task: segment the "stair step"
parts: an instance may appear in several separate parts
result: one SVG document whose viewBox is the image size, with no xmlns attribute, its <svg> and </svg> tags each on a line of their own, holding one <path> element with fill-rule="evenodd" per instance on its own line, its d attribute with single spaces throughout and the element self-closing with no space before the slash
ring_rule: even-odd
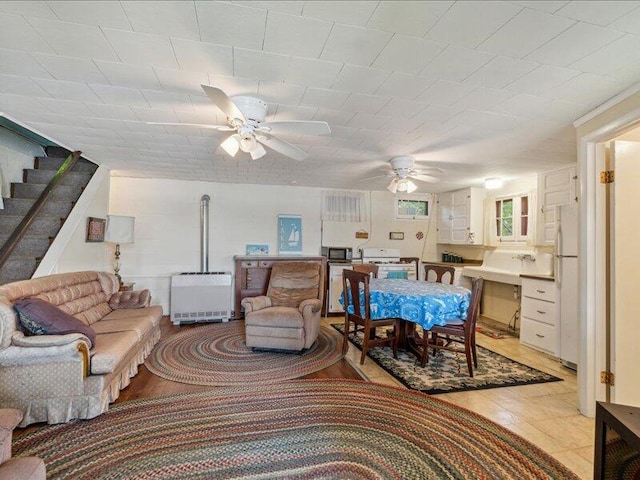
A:
<svg viewBox="0 0 640 480">
<path fill-rule="evenodd" d="M 29 210 L 36 200 L 31 198 L 4 198 L 4 209 L 0 211 L 0 219 L 5 215 L 20 215 L 24 216 Z M 67 200 L 63 201 L 48 201 L 40 212 L 41 215 L 53 216 L 57 216 L 61 218 L 66 218 L 73 207 L 73 202 Z"/>
<path fill-rule="evenodd" d="M 0 285 L 17 281 L 31 278 L 37 267 L 38 262 L 35 258 L 29 259 L 24 258 L 16 259 L 10 258 L 5 264 L 0 274 Z"/>
<path fill-rule="evenodd" d="M 34 184 L 14 183 L 11 185 L 12 195 L 13 198 L 28 198 L 35 199 L 39 198 L 41 194 L 47 186 L 46 184 Z M 69 185 L 58 185 L 54 190 L 50 199 L 57 201 L 61 201 L 65 200 L 70 201 L 76 201 L 82 191 L 81 187 Z"/>
<path fill-rule="evenodd" d="M 67 149 L 62 147 L 52 146 L 49 146 L 45 147 L 45 154 L 49 157 L 65 157 L 69 156 L 72 152 Z"/>
<path fill-rule="evenodd" d="M 45 157 L 39 156 L 34 158 L 34 168 L 40 170 L 57 170 L 66 161 L 67 157 Z M 97 165 L 85 159 L 80 158 L 71 171 L 76 172 L 82 172 L 93 173 L 98 167 Z"/>
<path fill-rule="evenodd" d="M 28 233 L 32 235 L 55 236 L 62 226 L 62 221 L 59 217 L 43 216 L 38 216 L 33 223 L 29 226 Z M 7 215 L 2 217 L 2 222 L 0 225 L 0 234 L 5 235 L 11 235 L 23 219 L 23 216 L 17 215 Z"/>
<path fill-rule="evenodd" d="M 23 183 L 38 183 L 47 184 L 52 180 L 56 173 L 56 170 L 27 169 L 23 169 Z M 63 185 L 75 185 L 83 187 L 88 183 L 92 176 L 92 173 L 88 172 L 79 172 L 71 171 L 65 175 L 60 184 Z"/>
<path fill-rule="evenodd" d="M 19 244 L 10 256 L 11 259 L 26 258 L 34 259 L 35 258 L 43 258 L 51 243 L 52 238 L 45 236 L 26 235 L 22 239 Z M 4 246 L 10 235 L 0 235 L 0 246 Z"/>
</svg>

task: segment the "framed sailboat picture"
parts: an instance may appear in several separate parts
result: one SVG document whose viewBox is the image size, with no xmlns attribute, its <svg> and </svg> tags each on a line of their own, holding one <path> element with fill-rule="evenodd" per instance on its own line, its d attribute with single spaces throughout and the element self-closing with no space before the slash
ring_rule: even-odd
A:
<svg viewBox="0 0 640 480">
<path fill-rule="evenodd" d="M 278 214 L 278 254 L 283 255 L 294 254 L 302 254 L 302 220 L 301 215 Z"/>
</svg>

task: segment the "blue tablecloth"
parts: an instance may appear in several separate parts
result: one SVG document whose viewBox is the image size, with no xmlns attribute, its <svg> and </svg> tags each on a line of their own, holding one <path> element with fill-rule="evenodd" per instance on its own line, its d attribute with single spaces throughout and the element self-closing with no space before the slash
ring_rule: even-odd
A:
<svg viewBox="0 0 640 480">
<path fill-rule="evenodd" d="M 470 300 L 471 292 L 463 287 L 424 281 L 396 279 L 370 279 L 370 295 L 371 317 L 375 319 L 386 318 L 400 318 L 420 325 L 427 330 L 434 325 L 444 325 L 447 319 L 456 318 L 465 319 Z M 364 302 L 364 292 L 361 291 L 361 302 Z M 353 313 L 353 305 L 348 307 Z M 342 297 L 339 302 L 344 305 Z"/>
</svg>

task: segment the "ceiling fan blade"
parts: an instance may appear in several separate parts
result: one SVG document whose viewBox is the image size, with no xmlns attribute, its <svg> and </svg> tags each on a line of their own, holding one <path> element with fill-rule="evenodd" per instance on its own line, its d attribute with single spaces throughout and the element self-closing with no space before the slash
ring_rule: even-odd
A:
<svg viewBox="0 0 640 480">
<path fill-rule="evenodd" d="M 319 121 L 274 121 L 261 123 L 257 129 L 258 131 L 276 135 L 281 134 L 304 135 L 321 135 L 330 134 L 331 131 L 327 122 Z"/>
<path fill-rule="evenodd" d="M 277 152 L 299 161 L 306 159 L 308 155 L 306 152 L 295 146 L 285 141 L 266 135 L 257 135 L 255 139 Z"/>
<path fill-rule="evenodd" d="M 394 176 L 394 174 L 390 173 L 389 174 L 385 174 L 379 175 L 374 176 L 361 179 L 360 182 L 361 182 L 378 179 L 381 178 L 388 178 Z"/>
<path fill-rule="evenodd" d="M 205 85 L 201 85 L 204 91 L 217 107 L 228 117 L 232 119 L 238 119 L 245 123 L 246 123 L 246 119 L 242 113 L 226 94 L 224 91 L 216 87 Z"/>
<path fill-rule="evenodd" d="M 435 167 L 427 167 L 425 168 L 415 169 L 414 168 L 413 173 L 417 174 L 434 175 L 442 174 L 446 173 L 442 169 Z"/>
<path fill-rule="evenodd" d="M 235 128 L 227 125 L 216 125 L 204 124 L 182 123 L 175 123 L 153 122 L 145 122 L 149 125 L 156 125 L 179 126 L 194 127 L 199 128 L 212 129 L 220 131 L 235 131 Z"/>
<path fill-rule="evenodd" d="M 434 183 L 438 182 L 440 180 L 437 178 L 429 175 L 421 174 L 410 174 L 409 177 L 423 182 Z"/>
</svg>

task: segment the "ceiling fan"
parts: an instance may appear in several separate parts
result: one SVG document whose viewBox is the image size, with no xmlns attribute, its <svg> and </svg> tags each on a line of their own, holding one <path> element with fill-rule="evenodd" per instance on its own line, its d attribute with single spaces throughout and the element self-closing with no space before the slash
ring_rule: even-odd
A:
<svg viewBox="0 0 640 480">
<path fill-rule="evenodd" d="M 317 135 L 330 134 L 331 130 L 326 122 L 320 121 L 277 121 L 265 122 L 267 110 L 267 104 L 262 100 L 254 97 L 244 96 L 229 97 L 221 88 L 205 85 L 201 85 L 204 91 L 213 102 L 227 117 L 228 125 L 219 125 L 148 122 L 151 124 L 188 126 L 234 132 L 219 145 L 232 157 L 236 155 L 239 150 L 250 154 L 254 160 L 266 155 L 265 145 L 273 150 L 296 160 L 304 160 L 307 156 L 306 152 L 290 143 L 278 138 L 279 134 L 308 135 Z"/>
<path fill-rule="evenodd" d="M 392 157 L 389 161 L 392 172 L 386 174 L 368 178 L 363 180 L 369 180 L 377 178 L 389 177 L 393 177 L 387 188 L 390 192 L 395 193 L 399 192 L 404 193 L 412 193 L 419 187 L 410 179 L 432 183 L 440 181 L 435 175 L 445 173 L 440 168 L 432 167 L 419 170 L 414 169 L 414 165 L 415 161 L 414 157 L 408 155 Z"/>
</svg>

